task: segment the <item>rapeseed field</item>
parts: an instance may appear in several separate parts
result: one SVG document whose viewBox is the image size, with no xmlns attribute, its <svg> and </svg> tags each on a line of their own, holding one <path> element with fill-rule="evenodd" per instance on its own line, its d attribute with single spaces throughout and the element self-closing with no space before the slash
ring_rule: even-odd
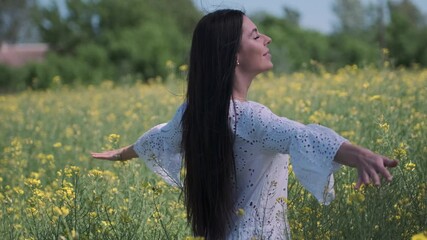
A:
<svg viewBox="0 0 427 240">
<path fill-rule="evenodd" d="M 107 80 L 99 86 L 71 87 L 62 85 L 60 75 L 52 79 L 53 88 L 45 91 L 25 91 L 20 93 L 0 95 L 0 223 L 0 239 L 193 239 L 188 227 L 180 189 L 170 187 L 146 168 L 142 160 L 123 162 L 92 160 L 89 153 L 131 144 L 143 133 L 155 125 L 169 120 L 184 99 L 186 66 L 182 66 L 165 80 L 155 79 L 146 84 L 117 85 Z M 380 187 L 368 186 L 355 191 L 356 170 L 344 167 L 335 174 L 335 187 L 337 198 L 328 206 L 319 205 L 314 198 L 301 187 L 291 172 L 289 188 L 289 199 L 277 199 L 287 203 L 289 221 L 294 239 L 408 239 L 427 230 L 427 69 L 360 69 L 356 66 L 348 66 L 335 73 L 326 72 L 320 68 L 315 73 L 307 72 L 279 75 L 268 73 L 258 77 L 254 82 L 249 93 L 249 99 L 266 105 L 276 114 L 305 123 L 317 123 L 331 128 L 354 143 L 400 161 L 399 166 L 391 170 L 395 180 Z"/>
</svg>

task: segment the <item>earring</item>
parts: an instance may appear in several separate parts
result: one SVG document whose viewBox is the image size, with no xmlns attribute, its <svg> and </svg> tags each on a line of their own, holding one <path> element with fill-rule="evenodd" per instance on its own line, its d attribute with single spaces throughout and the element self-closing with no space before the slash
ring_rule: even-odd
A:
<svg viewBox="0 0 427 240">
<path fill-rule="evenodd" d="M 238 67 L 240 64 L 240 63 L 237 59 L 236 63 Z"/>
</svg>

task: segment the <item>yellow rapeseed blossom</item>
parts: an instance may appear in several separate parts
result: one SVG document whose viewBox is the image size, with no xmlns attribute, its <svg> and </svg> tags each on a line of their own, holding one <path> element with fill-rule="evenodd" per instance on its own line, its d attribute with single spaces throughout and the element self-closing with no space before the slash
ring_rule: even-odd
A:
<svg viewBox="0 0 427 240">
<path fill-rule="evenodd" d="M 55 85 L 60 85 L 61 83 L 61 77 L 57 75 L 52 78 L 52 83 Z"/>
<path fill-rule="evenodd" d="M 54 213 L 55 213 L 60 216 L 64 217 L 68 215 L 70 211 L 67 207 L 63 206 L 62 207 L 54 206 L 53 209 Z"/>
<path fill-rule="evenodd" d="M 167 68 L 171 70 L 175 69 L 175 65 L 176 66 L 174 62 L 170 60 L 167 60 L 165 65 L 166 65 Z"/>
<path fill-rule="evenodd" d="M 62 147 L 62 143 L 61 142 L 57 142 L 53 144 L 54 149 L 55 148 L 59 148 Z"/>
<path fill-rule="evenodd" d="M 102 171 L 98 169 L 93 169 L 88 172 L 88 176 L 93 177 L 101 177 L 103 175 L 103 171 Z"/>
<path fill-rule="evenodd" d="M 424 230 L 426 231 L 417 234 L 413 236 L 412 236 L 411 240 L 427 240 L 427 230 Z"/>
<path fill-rule="evenodd" d="M 14 187 L 13 190 L 14 192 L 20 195 L 23 195 L 24 194 L 24 190 L 20 187 Z"/>
<path fill-rule="evenodd" d="M 180 66 L 179 69 L 181 72 L 184 72 L 188 70 L 188 65 L 184 64 Z"/>
<path fill-rule="evenodd" d="M 31 178 L 27 178 L 26 180 L 25 178 L 24 184 L 30 187 L 38 187 L 42 184 L 41 183 L 40 179 Z"/>
<path fill-rule="evenodd" d="M 78 233 L 74 228 L 71 232 L 71 235 L 72 239 L 78 239 L 79 238 L 79 234 Z"/>
<path fill-rule="evenodd" d="M 406 163 L 404 167 L 406 169 L 404 170 L 410 171 L 414 171 L 416 166 L 416 164 L 412 162 L 408 162 L 410 163 Z"/>
<path fill-rule="evenodd" d="M 244 209 L 240 208 L 236 211 L 236 215 L 239 216 L 244 216 L 245 214 L 245 213 Z"/>
<path fill-rule="evenodd" d="M 373 95 L 375 96 L 371 96 L 369 99 L 370 102 L 375 101 L 381 100 L 382 96 L 381 98 L 381 95 Z"/>
<path fill-rule="evenodd" d="M 32 216 L 36 215 L 38 213 L 38 209 L 33 207 L 29 207 L 31 208 L 27 208 L 26 211 L 27 215 Z"/>
<path fill-rule="evenodd" d="M 119 142 L 120 138 L 120 135 L 118 134 L 110 134 L 108 137 L 108 141 L 111 143 L 115 143 Z"/>
<path fill-rule="evenodd" d="M 384 132 L 388 132 L 389 130 L 389 124 L 387 123 L 379 123 L 379 124 L 380 130 L 381 128 Z"/>
<path fill-rule="evenodd" d="M 97 212 L 90 212 L 89 215 L 90 218 L 96 218 L 98 216 Z"/>
<path fill-rule="evenodd" d="M 198 237 L 188 236 L 184 238 L 186 239 L 184 240 L 203 240 L 206 238 L 202 237 Z"/>
<path fill-rule="evenodd" d="M 407 159 L 407 151 L 409 147 L 404 143 L 400 143 L 398 148 L 397 146 L 397 148 L 393 150 L 393 157 L 402 161 Z"/>
<path fill-rule="evenodd" d="M 363 193 L 360 191 L 355 191 L 357 192 L 350 193 L 347 200 L 347 203 L 351 205 L 352 204 L 357 203 L 361 203 L 365 201 L 365 197 Z"/>
</svg>

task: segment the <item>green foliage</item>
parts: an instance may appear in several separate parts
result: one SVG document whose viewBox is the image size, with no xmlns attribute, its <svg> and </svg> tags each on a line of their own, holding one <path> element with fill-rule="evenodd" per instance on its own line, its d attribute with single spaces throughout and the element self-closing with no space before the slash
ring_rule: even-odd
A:
<svg viewBox="0 0 427 240">
<path fill-rule="evenodd" d="M 12 70 L 9 68 L 5 66 L 0 64 L 0 86 L 7 86 L 9 83 L 13 81 L 13 77 Z M 5 90 L 4 88 L 3 90 Z"/>
<path fill-rule="evenodd" d="M 359 0 L 335 0 L 334 5 L 333 3 L 332 9 L 335 14 L 339 20 L 336 27 L 336 31 L 348 34 L 357 34 L 364 30 L 366 20 L 364 12 L 364 8 L 362 4 Z"/>
<path fill-rule="evenodd" d="M 294 21 L 294 18 L 288 19 L 283 19 L 273 16 L 266 15 L 262 16 L 258 16 L 257 20 L 260 30 L 264 33 L 268 34 L 273 40 L 269 47 L 271 51 L 276 70 L 281 72 L 286 71 L 294 71 L 305 67 L 311 60 L 324 61 L 328 50 L 328 41 L 327 37 L 317 32 L 303 29 L 299 27 L 297 22 Z"/>
<path fill-rule="evenodd" d="M 54 5 L 39 7 L 36 19 L 43 41 L 47 42 L 53 52 L 43 65 L 37 65 L 35 72 L 38 78 L 48 77 L 57 71 L 65 71 L 61 75 L 64 83 L 96 83 L 106 78 L 118 80 L 127 75 L 137 75 L 146 80 L 158 76 L 165 76 L 166 72 L 165 62 L 169 60 L 180 63 L 185 63 L 192 30 L 200 15 L 190 0 L 168 1 L 142 1 L 138 0 L 118 1 L 110 0 L 98 1 L 69 0 L 65 1 L 67 11 L 63 13 L 58 5 Z M 37 75 L 43 72 L 47 72 L 50 74 Z M 38 86 L 46 87 L 46 83 Z"/>
<path fill-rule="evenodd" d="M 400 3 L 389 2 L 389 7 L 391 14 L 391 20 L 387 30 L 387 46 L 389 49 L 395 65 L 409 66 L 415 63 L 421 64 L 426 67 L 427 63 L 427 25 L 419 11 L 410 1 L 407 0 Z"/>
<path fill-rule="evenodd" d="M 350 35 L 346 34 L 337 34 L 330 36 L 330 49 L 328 63 L 334 66 L 334 68 L 341 67 L 354 64 L 363 66 L 364 65 L 369 65 L 375 63 L 380 57 L 380 50 L 376 43 L 373 44 L 358 38 L 355 38 Z"/>
<path fill-rule="evenodd" d="M 37 24 L 42 41 L 48 43 L 51 51 L 43 63 L 32 63 L 21 69 L 9 69 L 0 66 L 0 83 L 1 89 L 51 88 L 53 76 L 61 75 L 62 84 L 95 84 L 107 79 L 119 82 L 131 83 L 137 79 L 145 81 L 160 77 L 164 80 L 169 71 L 165 63 L 169 60 L 179 65 L 187 63 L 193 28 L 201 15 L 190 0 L 128 0 L 124 1 L 108 0 L 64 0 L 66 11 L 52 0 L 50 5 L 34 8 L 34 14 L 23 17 L 18 14 L 19 22 L 28 21 L 28 16 L 34 16 L 34 21 L 30 24 Z M 283 16 L 273 16 L 265 14 L 250 16 L 258 26 L 260 31 L 270 36 L 273 40 L 270 47 L 276 72 L 290 72 L 304 69 L 318 71 L 316 63 L 320 63 L 323 68 L 333 71 L 347 65 L 373 66 L 380 68 L 391 63 L 393 67 L 419 65 L 423 67 L 427 66 L 427 23 L 423 15 L 410 0 L 372 2 L 365 6 L 361 0 L 335 0 L 333 8 L 338 20 L 335 25 L 334 32 L 328 35 L 302 28 L 299 23 L 300 15 L 296 10 L 287 7 L 283 8 Z M 0 7 L 11 9 L 10 13 L 20 12 L 19 7 L 26 3 L 28 12 L 34 0 L 20 1 L 15 2 L 11 1 L 0 3 Z M 1 20 L 11 14 L 5 14 L 0 20 L 0 33 L 7 33 Z"/>
</svg>

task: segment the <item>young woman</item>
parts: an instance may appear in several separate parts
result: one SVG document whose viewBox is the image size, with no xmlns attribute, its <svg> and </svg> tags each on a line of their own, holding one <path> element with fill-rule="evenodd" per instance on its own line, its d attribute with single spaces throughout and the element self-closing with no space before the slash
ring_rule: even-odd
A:
<svg viewBox="0 0 427 240">
<path fill-rule="evenodd" d="M 138 157 L 144 160 L 149 167 L 171 184 L 183 187 L 188 218 L 195 236 L 202 236 L 208 239 L 282 239 L 289 238 L 289 229 L 286 217 L 286 208 L 288 169 L 288 161 L 291 160 L 295 174 L 301 183 L 322 203 L 327 204 L 334 198 L 332 173 L 342 164 L 356 168 L 358 172 L 357 188 L 364 184 L 374 183 L 379 186 L 381 176 L 391 181 L 392 177 L 387 168 L 396 166 L 397 162 L 350 143 L 330 129 L 317 125 L 304 125 L 276 115 L 263 105 L 247 100 L 247 92 L 255 76 L 272 68 L 271 56 L 268 48 L 271 38 L 259 32 L 254 23 L 239 10 L 219 10 L 202 17 L 194 31 L 191 48 L 187 95 L 186 99 L 170 122 L 156 126 L 141 136 L 135 144 L 120 149 L 99 153 L 91 153 L 94 158 L 122 161 Z M 182 184 L 180 178 L 180 169 L 186 167 L 186 174 Z"/>
</svg>

